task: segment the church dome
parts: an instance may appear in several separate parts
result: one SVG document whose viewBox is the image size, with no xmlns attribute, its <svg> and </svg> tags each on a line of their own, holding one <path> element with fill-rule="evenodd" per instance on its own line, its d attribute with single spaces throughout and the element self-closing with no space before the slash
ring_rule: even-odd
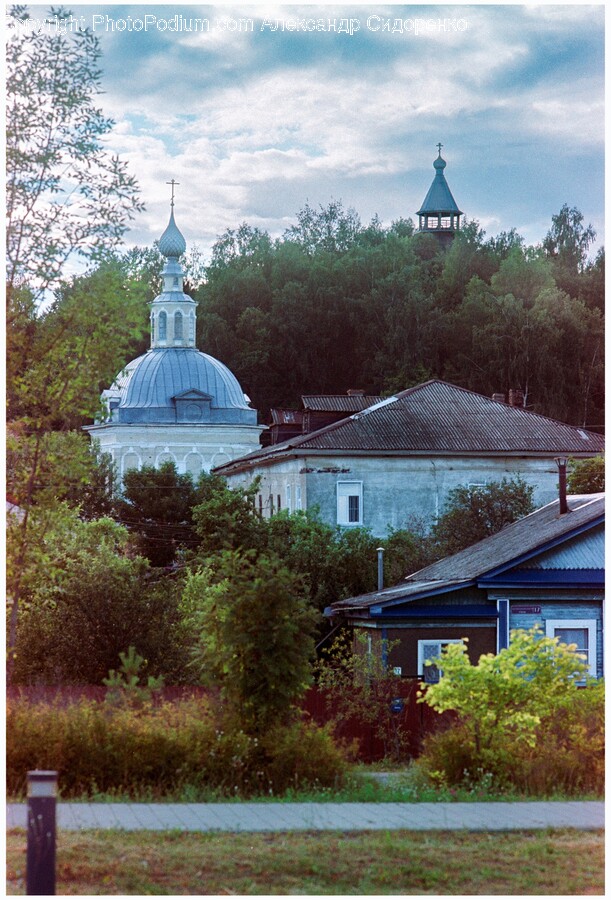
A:
<svg viewBox="0 0 611 900">
<path fill-rule="evenodd" d="M 251 409 L 238 381 L 228 368 L 216 359 L 193 348 L 151 349 L 127 366 L 123 376 L 116 381 L 115 419 L 121 423 L 155 423 L 160 424 L 186 421 L 224 424 L 239 422 L 256 424 L 256 411 Z"/>
<path fill-rule="evenodd" d="M 168 425 L 184 423 L 222 425 L 237 424 L 256 425 L 257 417 L 235 376 L 225 365 L 209 355 L 201 352 L 195 346 L 196 319 L 195 314 L 196 302 L 183 291 L 183 272 L 177 258 L 185 251 L 185 241 L 175 222 L 172 208 L 169 223 L 159 242 L 159 248 L 167 260 L 163 270 L 163 291 L 151 302 L 151 348 L 143 355 L 127 364 L 110 389 L 103 394 L 112 421 L 123 425 L 130 424 Z"/>
<path fill-rule="evenodd" d="M 172 209 L 169 222 L 164 232 L 159 240 L 159 250 L 166 258 L 177 258 L 183 254 L 186 250 L 186 242 L 182 234 L 175 223 L 173 209 Z"/>
</svg>

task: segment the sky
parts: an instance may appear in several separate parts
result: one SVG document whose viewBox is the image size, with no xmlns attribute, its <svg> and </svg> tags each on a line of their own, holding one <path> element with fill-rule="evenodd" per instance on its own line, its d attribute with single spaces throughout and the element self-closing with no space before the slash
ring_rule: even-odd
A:
<svg viewBox="0 0 611 900">
<path fill-rule="evenodd" d="M 102 47 L 103 89 L 99 104 L 116 123 L 105 144 L 125 160 L 138 181 L 146 210 L 135 218 L 125 244 L 150 245 L 163 232 L 169 215 L 170 179 L 177 181 L 175 218 L 189 245 L 198 245 L 207 261 L 217 236 L 246 222 L 280 238 L 306 202 L 316 208 L 336 199 L 357 212 L 365 225 L 376 214 L 385 226 L 416 214 L 434 177 L 433 162 L 441 141 L 447 181 L 460 209 L 480 223 L 488 238 L 515 227 L 529 244 L 541 243 L 562 204 L 578 208 L 598 232 L 595 249 L 604 243 L 604 5 L 397 5 L 372 2 L 322 5 L 67 4 L 76 19 L 94 29 Z M 208 30 L 186 30 L 196 19 L 208 21 Z M 31 5 L 31 16 L 47 14 L 49 8 Z"/>
</svg>

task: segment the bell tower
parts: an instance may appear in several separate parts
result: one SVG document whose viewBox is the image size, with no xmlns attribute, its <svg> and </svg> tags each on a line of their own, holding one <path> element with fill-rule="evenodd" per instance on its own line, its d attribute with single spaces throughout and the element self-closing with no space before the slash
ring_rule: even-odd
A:
<svg viewBox="0 0 611 900">
<path fill-rule="evenodd" d="M 438 156 L 434 161 L 435 176 L 423 203 L 417 214 L 419 218 L 419 232 L 434 234 L 441 247 L 448 248 L 460 226 L 460 216 L 464 213 L 458 208 L 445 178 L 444 171 L 447 165 L 441 154 L 442 143 L 437 143 Z"/>
<path fill-rule="evenodd" d="M 162 293 L 151 303 L 151 349 L 182 348 L 196 348 L 196 302 L 182 291 L 184 274 L 178 258 L 186 251 L 186 242 L 174 219 L 174 188 L 177 183 L 172 179 L 172 191 L 170 221 L 159 241 L 159 251 L 167 259 L 162 273 L 163 283 Z"/>
</svg>

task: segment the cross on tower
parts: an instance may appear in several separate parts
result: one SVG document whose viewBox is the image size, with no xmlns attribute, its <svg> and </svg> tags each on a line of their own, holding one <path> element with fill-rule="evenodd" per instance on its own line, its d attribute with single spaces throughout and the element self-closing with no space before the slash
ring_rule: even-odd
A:
<svg viewBox="0 0 611 900">
<path fill-rule="evenodd" d="M 439 154 L 440 157 L 441 155 L 441 149 L 443 146 L 443 144 L 439 142 L 436 146 L 437 146 Z"/>
<path fill-rule="evenodd" d="M 171 207 L 173 210 L 174 204 L 174 190 L 175 186 L 181 184 L 172 179 L 171 182 L 169 182 L 165 183 L 171 185 L 172 189 L 171 198 Z"/>
</svg>

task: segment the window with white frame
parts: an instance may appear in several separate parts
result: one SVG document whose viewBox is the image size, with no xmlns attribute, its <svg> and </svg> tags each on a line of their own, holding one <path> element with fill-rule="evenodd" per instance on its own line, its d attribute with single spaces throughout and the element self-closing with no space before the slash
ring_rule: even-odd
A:
<svg viewBox="0 0 611 900">
<path fill-rule="evenodd" d="M 337 482 L 337 523 L 340 525 L 362 525 L 362 482 Z"/>
<path fill-rule="evenodd" d="M 426 684 L 433 684 L 439 682 L 442 672 L 436 663 L 428 662 L 431 660 L 437 660 L 441 657 L 443 650 L 447 645 L 457 643 L 462 643 L 461 639 L 427 639 L 418 641 L 418 674 Z"/>
<path fill-rule="evenodd" d="M 576 644 L 576 653 L 584 657 L 588 665 L 588 674 L 592 677 L 596 677 L 596 620 L 584 619 L 548 619 L 545 624 L 547 637 L 558 637 L 562 644 Z"/>
<path fill-rule="evenodd" d="M 291 485 L 286 485 L 286 507 L 289 514 L 291 514 L 292 510 Z"/>
<path fill-rule="evenodd" d="M 295 509 L 301 511 L 302 507 L 301 486 L 297 484 L 295 491 Z"/>
</svg>

